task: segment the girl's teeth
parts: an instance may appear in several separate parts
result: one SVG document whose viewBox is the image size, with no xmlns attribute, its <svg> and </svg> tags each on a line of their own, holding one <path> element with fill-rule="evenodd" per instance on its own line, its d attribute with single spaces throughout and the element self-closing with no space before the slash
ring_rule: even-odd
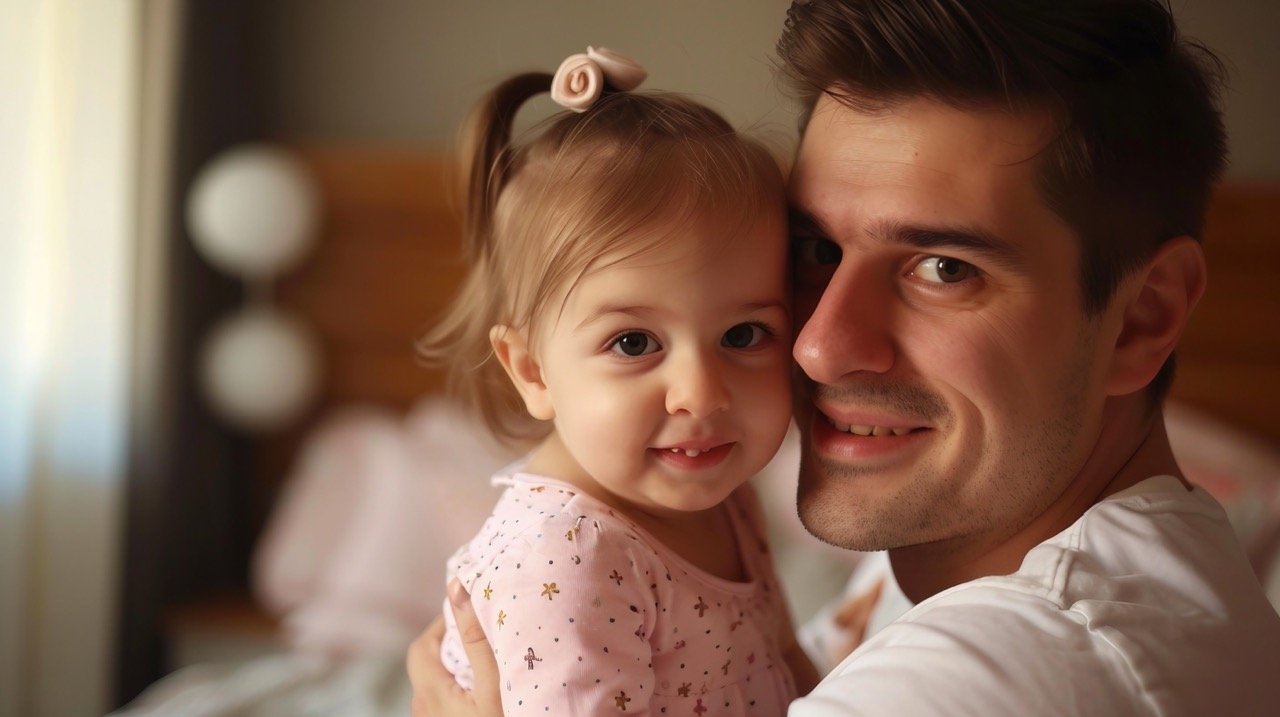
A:
<svg viewBox="0 0 1280 717">
<path fill-rule="evenodd" d="M 673 448 L 669 450 L 673 453 L 683 453 L 687 456 L 693 458 L 701 455 L 703 451 L 696 449 L 692 449 L 684 450 L 677 448 Z"/>
</svg>

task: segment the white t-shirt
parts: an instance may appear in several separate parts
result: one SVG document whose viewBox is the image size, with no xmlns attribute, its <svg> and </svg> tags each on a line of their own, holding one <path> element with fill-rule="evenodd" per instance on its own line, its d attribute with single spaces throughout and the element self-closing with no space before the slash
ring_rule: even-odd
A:
<svg viewBox="0 0 1280 717">
<path fill-rule="evenodd" d="M 1200 488 L 1188 492 L 1177 478 L 1159 475 L 1093 505 L 1074 525 L 1029 552 L 1017 573 L 967 582 L 931 597 L 873 635 L 826 677 L 808 696 L 792 704 L 788 717 L 848 717 L 852 715 L 1019 715 L 1210 715 L 1214 716 L 1280 714 L 1280 618 L 1267 601 L 1218 503 Z"/>
</svg>

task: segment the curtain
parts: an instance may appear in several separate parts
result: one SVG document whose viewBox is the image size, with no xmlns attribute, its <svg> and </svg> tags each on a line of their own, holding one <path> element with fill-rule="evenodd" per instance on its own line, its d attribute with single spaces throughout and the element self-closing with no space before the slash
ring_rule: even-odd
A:
<svg viewBox="0 0 1280 717">
<path fill-rule="evenodd" d="M 0 715 L 101 715 L 110 708 L 121 537 L 121 506 L 129 439 L 130 371 L 137 256 L 141 50 L 144 0 L 0 0 Z"/>
</svg>

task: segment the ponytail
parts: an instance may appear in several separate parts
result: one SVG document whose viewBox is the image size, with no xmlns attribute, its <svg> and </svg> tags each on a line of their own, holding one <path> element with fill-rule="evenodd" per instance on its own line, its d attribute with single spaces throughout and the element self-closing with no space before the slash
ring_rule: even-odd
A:
<svg viewBox="0 0 1280 717">
<path fill-rule="evenodd" d="M 483 97 L 464 125 L 460 143 L 461 188 L 464 199 L 463 222 L 465 252 L 472 267 L 460 293 L 443 317 L 417 344 L 417 355 L 428 365 L 446 367 L 449 390 L 478 411 L 483 421 L 499 439 L 510 440 L 533 437 L 519 397 L 498 362 L 493 360 L 489 334 L 490 328 L 505 321 L 506 285 L 496 273 L 492 234 L 494 213 L 501 191 L 517 167 L 510 144 L 515 115 L 526 101 L 550 89 L 552 75 L 545 73 L 525 73 L 505 80 Z"/>
<path fill-rule="evenodd" d="M 523 104 L 533 97 L 550 89 L 552 75 L 545 73 L 524 73 L 507 79 L 484 96 L 464 125 L 461 146 L 461 163 L 465 202 L 464 228 L 468 258 L 475 263 L 491 249 L 491 234 L 493 214 L 500 193 L 514 167 L 510 144 L 515 115 Z"/>
</svg>

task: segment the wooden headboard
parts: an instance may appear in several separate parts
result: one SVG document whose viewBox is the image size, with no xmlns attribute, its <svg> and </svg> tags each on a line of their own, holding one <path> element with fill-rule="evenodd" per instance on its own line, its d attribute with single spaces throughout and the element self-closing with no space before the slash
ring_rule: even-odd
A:
<svg viewBox="0 0 1280 717">
<path fill-rule="evenodd" d="M 302 436 L 329 410 L 349 403 L 374 403 L 403 410 L 424 394 L 441 389 L 441 375 L 416 363 L 412 345 L 457 289 L 465 270 L 459 252 L 459 223 L 451 199 L 449 165 L 445 155 L 418 150 L 380 150 L 303 147 L 297 149 L 317 177 L 326 201 L 325 232 L 314 254 L 279 286 L 279 302 L 303 316 L 322 338 L 327 370 L 322 399 L 308 419 L 292 430 L 268 439 L 262 467 L 263 488 L 257 512 L 266 510 Z M 1173 397 L 1280 444 L 1280 335 L 1271 325 L 1280 307 L 1280 293 L 1272 273 L 1280 264 L 1280 185 L 1225 185 L 1218 191 L 1209 218 L 1206 242 L 1211 284 L 1181 343 Z"/>
<path fill-rule="evenodd" d="M 1267 438 L 1280 446 L 1280 334 L 1272 324 L 1280 317 L 1280 283 L 1271 272 L 1280 265 L 1280 184 L 1228 184 L 1219 187 L 1208 215 L 1204 248 L 1210 273 L 1207 293 L 1194 313 L 1178 349 L 1179 367 L 1172 394 L 1176 399 Z"/>
<path fill-rule="evenodd" d="M 324 202 L 322 236 L 307 259 L 276 286 L 277 303 L 301 317 L 317 335 L 323 352 L 324 380 L 319 399 L 308 415 L 288 430 L 267 437 L 261 446 L 251 512 L 257 527 L 262 525 L 302 441 L 315 426 L 336 408 L 353 405 L 375 405 L 403 411 L 424 395 L 443 389 L 443 374 L 416 361 L 413 343 L 432 323 L 458 289 L 467 269 L 461 255 L 459 215 L 453 203 L 451 164 L 444 154 L 418 149 L 372 148 L 293 147 L 317 179 Z"/>
</svg>

